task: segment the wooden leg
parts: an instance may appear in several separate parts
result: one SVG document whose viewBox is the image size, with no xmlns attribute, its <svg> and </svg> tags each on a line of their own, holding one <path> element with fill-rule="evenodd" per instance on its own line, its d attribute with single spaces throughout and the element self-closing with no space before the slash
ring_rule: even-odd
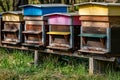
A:
<svg viewBox="0 0 120 80">
<path fill-rule="evenodd" d="M 34 55 L 34 65 L 37 66 L 38 65 L 39 55 L 38 50 L 35 50 Z"/>
<path fill-rule="evenodd" d="M 93 58 L 89 58 L 89 74 L 91 75 L 95 73 L 105 73 L 107 71 L 109 70 L 107 69 L 112 70 L 113 70 L 115 65 L 114 66 L 114 62 L 105 61 L 99 60 L 97 60 Z"/>
<path fill-rule="evenodd" d="M 89 74 L 92 75 L 95 73 L 101 73 L 101 66 L 99 61 L 95 59 L 90 57 L 89 60 Z"/>
<path fill-rule="evenodd" d="M 94 74 L 94 59 L 93 58 L 89 58 L 89 73 L 90 75 Z"/>
</svg>

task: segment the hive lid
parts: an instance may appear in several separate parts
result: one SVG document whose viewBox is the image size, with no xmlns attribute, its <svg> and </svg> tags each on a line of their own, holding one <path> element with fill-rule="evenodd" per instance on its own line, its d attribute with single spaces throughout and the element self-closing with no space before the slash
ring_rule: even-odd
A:
<svg viewBox="0 0 120 80">
<path fill-rule="evenodd" d="M 69 5 L 61 4 L 40 4 L 36 5 L 30 4 L 28 4 L 26 5 L 18 6 L 21 7 L 21 8 L 30 6 L 37 7 L 67 7 Z"/>
<path fill-rule="evenodd" d="M 72 13 L 52 13 L 44 15 L 45 16 L 58 15 L 71 16 L 73 16 L 80 15 L 76 12 Z"/>
<path fill-rule="evenodd" d="M 6 11 L 8 12 L 3 12 L 2 15 L 5 14 L 22 14 L 22 11 Z"/>
<path fill-rule="evenodd" d="M 86 2 L 77 4 L 73 5 L 76 6 L 88 5 L 92 4 L 96 5 L 107 6 L 120 6 L 120 3 L 111 3 L 99 2 Z"/>
</svg>

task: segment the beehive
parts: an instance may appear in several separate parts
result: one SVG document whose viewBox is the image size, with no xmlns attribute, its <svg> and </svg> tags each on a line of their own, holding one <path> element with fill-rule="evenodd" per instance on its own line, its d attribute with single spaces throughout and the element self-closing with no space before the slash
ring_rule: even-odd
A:
<svg viewBox="0 0 120 80">
<path fill-rule="evenodd" d="M 81 16 L 80 18 L 82 26 L 81 29 L 81 34 L 79 35 L 81 38 L 81 47 L 79 51 L 83 52 L 94 53 L 104 54 L 107 53 L 119 53 L 120 51 L 118 48 L 118 44 L 120 43 L 120 38 L 119 38 L 120 36 L 118 35 L 120 32 L 119 33 L 120 27 L 120 13 L 119 8 L 120 10 L 120 4 L 118 3 L 103 3 L 91 2 L 87 2 L 89 3 L 84 3 L 78 4 L 79 6 L 79 15 Z"/>
<path fill-rule="evenodd" d="M 50 14 L 44 15 L 48 17 L 49 32 L 46 33 L 49 35 L 49 46 L 48 44 L 47 48 L 61 50 L 68 50 L 66 51 L 70 50 L 73 50 L 78 49 L 79 45 L 80 45 L 79 42 L 79 37 L 77 36 L 80 32 L 79 33 L 81 23 L 79 19 L 79 15 L 78 15 L 75 13 L 54 13 Z"/>
<path fill-rule="evenodd" d="M 2 37 L 2 43 L 5 44 L 18 44 L 22 42 L 22 33 L 21 35 L 23 24 L 23 16 L 21 11 L 10 11 L 8 12 L 4 12 L 2 15 L 2 20 L 4 25 L 1 27 L 2 31 L 2 35 L 3 39 Z"/>
<path fill-rule="evenodd" d="M 60 12 L 67 12 L 67 5 L 59 4 L 41 4 L 39 5 L 26 5 L 22 6 L 23 8 L 24 17 L 25 23 L 24 31 L 23 32 L 25 40 L 23 41 L 25 42 L 24 45 L 27 46 L 32 46 L 36 47 L 35 46 L 37 47 L 42 46 L 46 46 L 48 43 L 48 39 L 46 35 L 47 30 L 48 32 L 47 17 L 42 18 L 44 17 L 42 16 L 49 13 Z"/>
</svg>

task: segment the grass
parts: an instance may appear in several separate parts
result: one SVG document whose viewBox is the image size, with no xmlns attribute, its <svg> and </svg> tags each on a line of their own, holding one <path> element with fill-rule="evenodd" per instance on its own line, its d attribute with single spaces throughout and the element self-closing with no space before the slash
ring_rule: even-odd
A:
<svg viewBox="0 0 120 80">
<path fill-rule="evenodd" d="M 120 80 L 120 72 L 113 72 L 109 71 L 104 75 L 98 75 L 100 74 L 93 75 L 89 75 L 88 72 L 88 60 L 79 58 L 63 56 L 54 55 L 42 54 L 40 56 L 40 64 L 39 66 L 35 66 L 28 63 L 33 62 L 33 53 L 29 51 L 23 51 L 13 50 L 9 50 L 2 48 L 0 48 L 0 80 Z"/>
</svg>

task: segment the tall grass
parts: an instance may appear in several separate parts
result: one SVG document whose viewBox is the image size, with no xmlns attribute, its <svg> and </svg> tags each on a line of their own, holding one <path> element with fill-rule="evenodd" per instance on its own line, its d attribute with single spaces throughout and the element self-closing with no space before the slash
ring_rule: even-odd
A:
<svg viewBox="0 0 120 80">
<path fill-rule="evenodd" d="M 88 73 L 88 60 L 84 59 L 71 57 L 63 56 L 43 54 L 41 54 L 40 61 L 40 65 L 38 66 L 31 65 L 28 63 L 33 62 L 33 54 L 32 52 L 16 50 L 10 50 L 2 48 L 0 48 L 0 80 L 120 80 L 120 72 L 116 72 L 108 71 L 108 73 L 104 75 L 94 75 L 90 76 Z"/>
</svg>

